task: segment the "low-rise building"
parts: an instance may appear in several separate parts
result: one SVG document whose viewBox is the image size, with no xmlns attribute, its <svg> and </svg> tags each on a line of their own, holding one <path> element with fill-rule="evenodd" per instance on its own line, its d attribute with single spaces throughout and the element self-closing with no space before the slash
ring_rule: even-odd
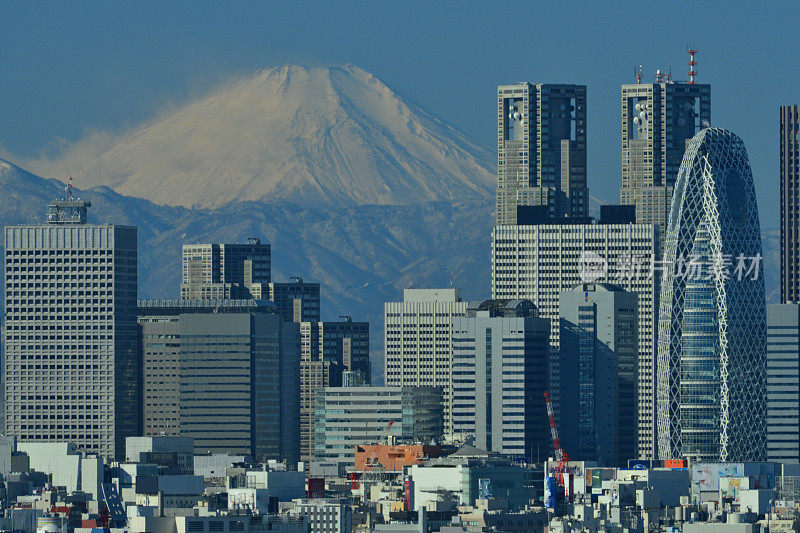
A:
<svg viewBox="0 0 800 533">
<path fill-rule="evenodd" d="M 377 444 L 389 438 L 409 442 L 428 442 L 441 438 L 443 431 L 442 389 L 434 387 L 329 387 L 317 393 L 315 419 L 314 460 L 322 462 L 341 462 L 351 466 L 355 464 L 355 445 Z"/>
</svg>

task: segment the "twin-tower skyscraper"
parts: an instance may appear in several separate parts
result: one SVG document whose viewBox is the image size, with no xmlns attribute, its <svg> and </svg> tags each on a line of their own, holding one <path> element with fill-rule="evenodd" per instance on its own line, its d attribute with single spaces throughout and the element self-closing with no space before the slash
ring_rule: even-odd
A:
<svg viewBox="0 0 800 533">
<path fill-rule="evenodd" d="M 535 84 L 522 82 L 498 87 L 498 184 L 496 202 L 496 225 L 537 223 L 547 219 L 584 218 L 588 216 L 587 156 L 587 109 L 586 86 L 566 84 Z M 662 236 L 666 227 L 669 208 L 679 168 L 689 140 L 711 121 L 711 85 L 679 82 L 660 75 L 654 83 L 623 84 L 621 94 L 621 203 L 636 206 L 636 222 L 656 224 Z"/>
</svg>

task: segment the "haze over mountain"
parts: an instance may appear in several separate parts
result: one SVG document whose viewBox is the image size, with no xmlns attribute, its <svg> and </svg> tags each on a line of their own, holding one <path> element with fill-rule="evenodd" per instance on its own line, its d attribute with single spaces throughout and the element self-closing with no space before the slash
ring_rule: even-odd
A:
<svg viewBox="0 0 800 533">
<path fill-rule="evenodd" d="M 304 208 L 289 203 L 238 202 L 213 210 L 158 205 L 144 199 L 124 196 L 102 186 L 78 192 L 78 196 L 90 200 L 89 222 L 134 225 L 138 227 L 139 298 L 177 298 L 180 279 L 181 244 L 200 242 L 241 242 L 248 237 L 255 236 L 272 245 L 273 280 L 286 282 L 291 274 L 322 283 L 322 319 L 336 320 L 339 314 L 351 315 L 355 320 L 369 320 L 371 328 L 371 346 L 376 356 L 373 361 L 379 377 L 382 364 L 380 353 L 383 343 L 383 302 L 402 298 L 402 289 L 406 287 L 443 287 L 452 280 L 468 300 L 490 297 L 490 232 L 492 201 L 488 199 L 454 202 L 432 202 L 410 206 L 360 206 Z M 0 227 L 12 224 L 44 223 L 47 203 L 64 195 L 63 184 L 55 180 L 43 179 L 0 159 Z"/>
<path fill-rule="evenodd" d="M 27 163 L 35 173 L 48 176 L 73 176 L 82 187 L 105 185 L 122 194 L 146 198 L 163 205 L 215 207 L 238 201 L 290 202 L 305 206 L 394 205 L 491 198 L 496 184 L 495 153 L 400 96 L 373 75 L 351 64 L 339 68 L 286 66 L 262 70 L 117 137 L 97 134 L 75 144 L 55 159 Z"/>
</svg>

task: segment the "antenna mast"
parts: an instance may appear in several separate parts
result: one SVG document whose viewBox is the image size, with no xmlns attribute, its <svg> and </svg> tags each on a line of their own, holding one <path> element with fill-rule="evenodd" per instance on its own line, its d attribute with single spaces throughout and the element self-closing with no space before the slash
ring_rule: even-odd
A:
<svg viewBox="0 0 800 533">
<path fill-rule="evenodd" d="M 694 85 L 694 78 L 697 74 L 694 67 L 698 64 L 695 60 L 695 56 L 699 51 L 698 49 L 688 48 L 687 51 L 691 59 L 688 61 L 689 69 L 688 76 L 689 74 L 689 83 Z"/>
</svg>

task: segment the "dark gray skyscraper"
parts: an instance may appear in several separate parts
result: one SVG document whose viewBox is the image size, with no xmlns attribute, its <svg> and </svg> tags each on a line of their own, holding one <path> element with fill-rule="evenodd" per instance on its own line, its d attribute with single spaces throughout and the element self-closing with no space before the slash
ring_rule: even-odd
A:
<svg viewBox="0 0 800 533">
<path fill-rule="evenodd" d="M 561 292 L 559 302 L 560 328 L 561 439 L 572 459 L 593 460 L 605 465 L 622 465 L 637 456 L 637 373 L 638 339 L 637 335 L 638 301 L 637 294 L 614 285 L 601 283 L 583 283 L 571 290 Z"/>
<path fill-rule="evenodd" d="M 51 202 L 45 225 L 10 226 L 5 228 L 6 352 L 5 373 L 6 433 L 24 441 L 41 442 L 71 441 L 84 452 L 98 454 L 108 459 L 124 457 L 124 438 L 140 434 L 140 372 L 137 350 L 136 303 L 137 287 L 137 228 L 125 226 L 87 224 L 87 210 L 91 202 L 74 199 L 69 185 L 67 199 Z"/>
<path fill-rule="evenodd" d="M 780 233 L 781 245 L 781 299 L 782 303 L 793 302 L 800 302 L 800 106 L 780 106 L 780 219 L 781 229 Z"/>
<path fill-rule="evenodd" d="M 636 206 L 636 222 L 657 224 L 662 239 L 665 232 L 672 195 L 679 168 L 689 140 L 702 128 L 708 126 L 711 118 L 711 89 L 709 84 L 674 82 L 657 73 L 657 82 L 622 85 L 621 125 L 622 129 L 622 172 L 621 203 Z"/>
<path fill-rule="evenodd" d="M 156 300 L 139 302 L 144 388 L 143 406 L 145 434 L 163 433 L 192 437 L 196 453 L 226 453 L 252 455 L 258 460 L 284 459 L 293 464 L 299 459 L 300 371 L 300 340 L 298 324 L 284 322 L 272 303 L 259 300 Z"/>
<path fill-rule="evenodd" d="M 498 184 L 496 202 L 496 225 L 526 223 L 525 209 L 521 209 L 518 216 L 518 208 L 541 206 L 549 217 L 586 217 L 588 206 L 586 155 L 586 87 L 581 85 L 534 84 L 522 82 L 498 87 Z"/>
</svg>

